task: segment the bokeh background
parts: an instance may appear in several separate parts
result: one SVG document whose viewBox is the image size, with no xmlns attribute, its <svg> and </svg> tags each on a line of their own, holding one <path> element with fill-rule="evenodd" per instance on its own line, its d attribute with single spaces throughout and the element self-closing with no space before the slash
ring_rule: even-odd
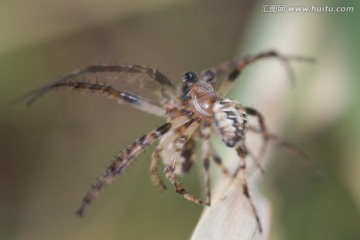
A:
<svg viewBox="0 0 360 240">
<path fill-rule="evenodd" d="M 316 64 L 292 63 L 297 78 L 295 86 L 290 85 L 282 65 L 272 60 L 260 62 L 246 70 L 230 93 L 231 97 L 256 108 L 263 112 L 272 130 L 289 139 L 308 154 L 323 172 L 325 177 L 318 176 L 310 167 L 278 148 L 272 150 L 259 188 L 273 205 L 270 239 L 360 239 L 360 140 L 359 81 L 360 29 L 356 26 L 360 18 L 359 1 L 307 1 L 301 0 L 263 1 L 182 1 L 178 0 L 94 1 L 47 1 L 43 0 L 14 1 L 0 3 L 0 206 L 0 239 L 189 239 L 202 211 L 201 207 L 188 203 L 171 191 L 160 193 L 156 191 L 149 180 L 148 167 L 152 147 L 139 157 L 137 162 L 104 191 L 83 220 L 73 215 L 88 187 L 101 173 L 115 155 L 139 136 L 160 125 L 163 120 L 97 96 L 62 93 L 50 93 L 28 109 L 25 104 L 9 105 L 9 103 L 25 92 L 49 82 L 57 77 L 77 68 L 96 63 L 137 63 L 155 67 L 166 73 L 174 83 L 179 82 L 182 73 L 187 70 L 199 71 L 235 57 L 271 49 L 285 53 L 316 57 Z M 305 6 L 309 5 L 346 6 L 355 7 L 352 13 L 265 13 L 261 11 L 268 4 Z M 202 187 L 198 168 L 181 180 L 190 192 L 199 195 Z"/>
</svg>

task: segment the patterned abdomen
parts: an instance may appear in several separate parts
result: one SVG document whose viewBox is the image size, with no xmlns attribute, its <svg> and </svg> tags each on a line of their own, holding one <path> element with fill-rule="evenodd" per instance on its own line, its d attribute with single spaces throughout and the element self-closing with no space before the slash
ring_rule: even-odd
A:
<svg viewBox="0 0 360 240">
<path fill-rule="evenodd" d="M 244 139 L 247 129 L 247 123 L 248 123 L 246 114 L 245 110 L 238 102 L 228 99 L 224 99 L 217 101 L 214 105 L 213 109 L 214 115 L 213 120 L 213 124 L 216 131 L 221 137 L 225 144 L 229 147 L 233 147 L 242 139 Z"/>
</svg>

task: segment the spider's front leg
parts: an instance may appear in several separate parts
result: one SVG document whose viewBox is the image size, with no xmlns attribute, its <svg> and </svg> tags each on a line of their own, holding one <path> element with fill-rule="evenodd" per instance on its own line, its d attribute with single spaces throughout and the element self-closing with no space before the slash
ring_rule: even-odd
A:
<svg viewBox="0 0 360 240">
<path fill-rule="evenodd" d="M 121 104 L 127 104 L 139 110 L 162 117 L 166 116 L 163 108 L 165 103 L 172 102 L 176 102 L 176 88 L 166 76 L 155 69 L 144 66 L 136 65 L 112 65 L 93 65 L 73 71 L 40 88 L 34 90 L 13 101 L 13 103 L 21 101 L 25 101 L 28 106 L 32 104 L 37 98 L 54 89 L 66 89 L 75 90 L 79 92 L 98 93 Z M 130 92 L 118 89 L 106 81 L 111 81 L 121 83 L 118 87 L 122 88 L 129 84 L 145 90 L 157 98 L 157 100 L 153 101 L 137 95 Z"/>
<path fill-rule="evenodd" d="M 222 64 L 216 67 L 210 69 L 206 71 L 204 71 L 204 75 L 210 72 L 214 75 L 217 76 L 224 74 L 228 74 L 227 78 L 222 82 L 218 91 L 220 94 L 225 95 L 231 87 L 233 83 L 238 77 L 240 75 L 244 68 L 259 60 L 269 58 L 275 58 L 280 60 L 284 64 L 287 71 L 290 77 L 291 81 L 294 81 L 294 76 L 293 71 L 288 61 L 301 61 L 312 62 L 315 60 L 312 58 L 289 55 L 282 55 L 275 51 L 268 51 L 266 52 L 262 52 L 255 55 L 251 55 L 238 59 L 228 62 Z"/>
</svg>

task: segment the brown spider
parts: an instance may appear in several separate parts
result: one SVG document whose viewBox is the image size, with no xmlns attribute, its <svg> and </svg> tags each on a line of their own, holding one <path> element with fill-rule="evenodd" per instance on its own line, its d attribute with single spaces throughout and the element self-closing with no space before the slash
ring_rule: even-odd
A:
<svg viewBox="0 0 360 240">
<path fill-rule="evenodd" d="M 148 67 L 137 65 L 130 65 L 126 66 L 114 64 L 108 65 L 95 65 L 80 69 L 68 74 L 41 88 L 33 91 L 25 96 L 28 106 L 40 96 L 52 89 L 70 89 L 101 94 L 120 103 L 124 103 L 143 111 L 166 118 L 166 123 L 146 135 L 139 138 L 114 159 L 112 163 L 90 188 L 76 213 L 82 217 L 85 210 L 101 191 L 108 184 L 119 174 L 146 148 L 159 139 L 159 143 L 152 154 L 150 169 L 151 178 L 155 185 L 167 189 L 157 172 L 158 162 L 161 155 L 165 167 L 164 171 L 165 176 L 174 187 L 176 192 L 188 200 L 195 203 L 209 206 L 211 197 L 209 175 L 208 171 L 210 158 L 221 168 L 222 172 L 230 177 L 234 177 L 241 171 L 246 171 L 246 157 L 250 156 L 258 167 L 262 170 L 258 160 L 262 157 L 269 140 L 273 141 L 292 150 L 306 158 L 304 154 L 279 137 L 268 132 L 262 115 L 255 109 L 243 106 L 236 101 L 223 97 L 244 68 L 257 60 L 267 58 L 276 58 L 282 61 L 290 72 L 289 60 L 299 60 L 310 61 L 310 59 L 294 56 L 284 56 L 273 51 L 269 51 L 231 61 L 205 71 L 198 77 L 194 72 L 187 72 L 183 75 L 182 84 L 178 90 L 164 74 L 156 70 Z M 189 194 L 177 180 L 177 175 L 188 173 L 194 162 L 194 140 L 200 140 L 202 147 L 203 175 L 204 173 L 206 201 L 204 201 Z M 240 160 L 239 166 L 232 174 L 224 167 L 221 159 L 214 149 L 209 139 L 213 129 L 227 146 L 236 150 Z M 117 81 L 121 84 L 134 84 L 156 97 L 156 101 L 125 91 L 118 90 L 109 84 L 98 82 L 97 77 L 104 83 L 110 74 L 114 74 Z M 258 159 L 246 148 L 245 140 L 247 131 L 251 131 L 262 135 L 263 142 Z M 250 195 L 245 173 L 244 175 L 243 192 L 248 201 L 256 220 L 260 233 L 262 230 L 259 217 Z M 218 91 L 214 91 L 215 78 L 226 73 L 227 77 L 222 83 Z M 249 125 L 247 115 L 257 117 L 259 127 Z M 95 76 L 95 79 L 88 80 L 88 76 Z"/>
</svg>

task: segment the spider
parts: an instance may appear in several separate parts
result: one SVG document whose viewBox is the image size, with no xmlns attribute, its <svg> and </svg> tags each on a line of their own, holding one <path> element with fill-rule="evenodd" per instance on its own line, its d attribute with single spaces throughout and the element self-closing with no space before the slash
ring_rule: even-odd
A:
<svg viewBox="0 0 360 240">
<path fill-rule="evenodd" d="M 158 174 L 159 157 L 162 158 L 164 166 L 164 175 L 174 188 L 176 192 L 189 201 L 200 205 L 211 206 L 211 197 L 209 171 L 210 158 L 221 169 L 223 173 L 231 178 L 236 177 L 240 171 L 246 171 L 247 167 L 245 159 L 249 156 L 259 168 L 263 172 L 259 160 L 263 155 L 270 140 L 283 146 L 306 158 L 305 154 L 281 138 L 269 132 L 267 128 L 262 114 L 254 108 L 243 106 L 239 102 L 224 97 L 244 68 L 259 60 L 267 58 L 275 58 L 284 63 L 291 75 L 290 60 L 304 61 L 311 61 L 311 59 L 297 56 L 285 56 L 273 51 L 268 51 L 230 61 L 204 71 L 199 76 L 193 72 L 186 72 L 182 78 L 182 82 L 178 88 L 162 73 L 155 69 L 138 65 L 120 65 L 116 64 L 102 65 L 94 65 L 79 69 L 61 77 L 51 83 L 31 92 L 25 96 L 28 106 L 40 96 L 53 89 L 68 89 L 101 94 L 119 103 L 129 105 L 139 110 L 165 118 L 166 123 L 138 139 L 130 145 L 113 160 L 111 164 L 90 188 L 76 213 L 81 216 L 105 186 L 109 184 L 147 148 L 158 140 L 157 145 L 151 156 L 150 173 L 151 179 L 156 186 L 166 189 L 166 185 Z M 178 180 L 177 176 L 188 173 L 194 163 L 195 141 L 200 141 L 203 147 L 201 151 L 206 199 L 202 200 L 188 193 Z M 232 173 L 225 168 L 221 159 L 210 142 L 210 136 L 214 132 L 219 136 L 227 147 L 235 149 L 239 158 L 239 165 Z M 150 94 L 155 100 L 127 91 L 120 90 L 105 82 L 111 74 L 120 85 L 132 84 Z M 258 156 L 253 155 L 246 145 L 246 135 L 249 130 L 262 136 L 263 142 Z M 263 231 L 259 216 L 249 192 L 246 174 L 243 174 L 242 191 L 256 220 L 259 231 Z M 218 90 L 214 89 L 217 76 L 227 76 L 222 82 Z M 253 126 L 248 123 L 248 116 L 256 118 L 259 126 Z"/>
</svg>

